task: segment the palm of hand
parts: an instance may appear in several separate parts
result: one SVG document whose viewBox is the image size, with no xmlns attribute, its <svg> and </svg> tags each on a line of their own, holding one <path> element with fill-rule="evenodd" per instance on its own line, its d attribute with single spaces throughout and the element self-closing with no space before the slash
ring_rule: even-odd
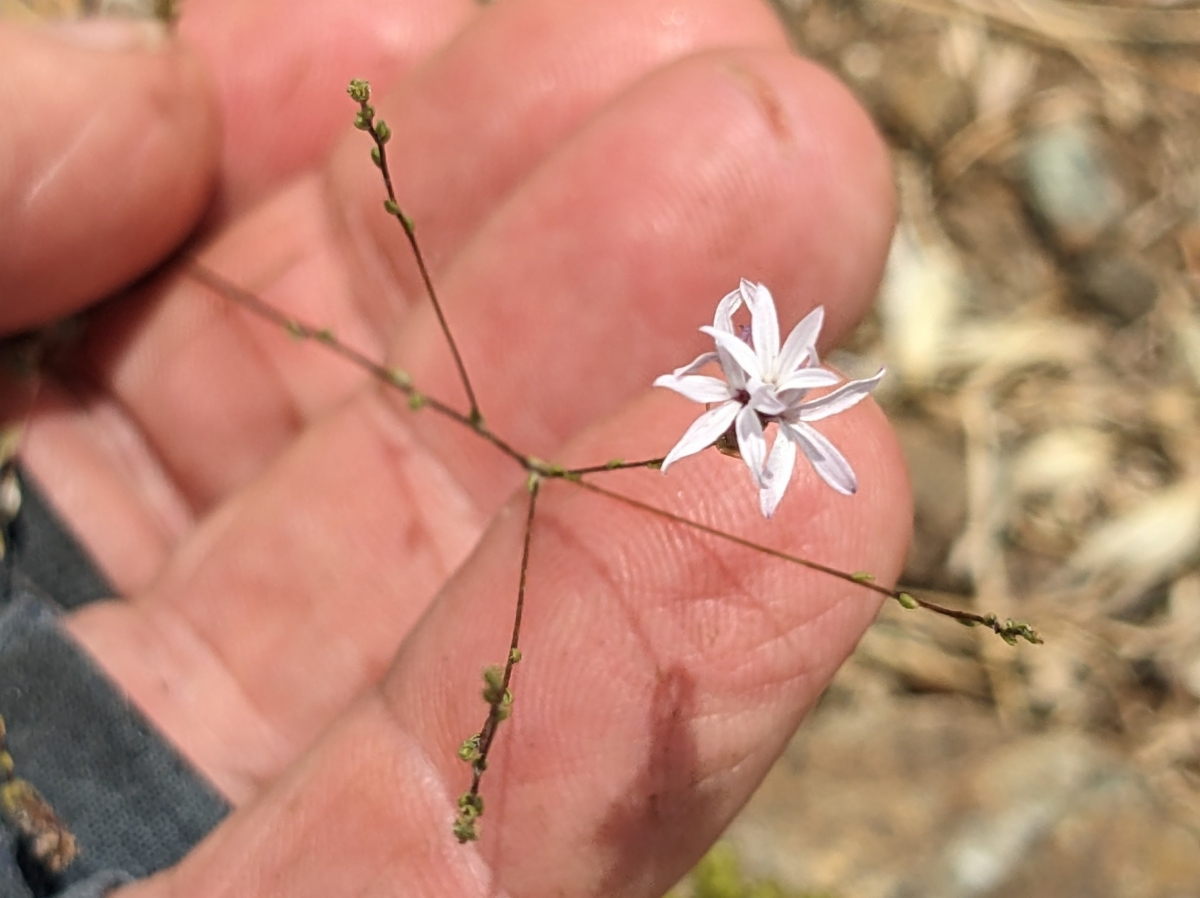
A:
<svg viewBox="0 0 1200 898">
<path fill-rule="evenodd" d="M 469 850 L 449 851 L 454 800 L 466 770 L 454 757 L 486 712 L 478 697 L 479 669 L 503 659 L 524 517 L 509 499 L 522 472 L 463 429 L 406 408 L 402 399 L 309 345 L 290 341 L 175 269 L 94 313 L 70 368 L 48 378 L 32 420 L 23 456 L 128 598 L 84 610 L 71 629 L 159 726 L 241 808 L 178 869 L 129 892 L 218 894 L 251 881 L 273 894 L 355 894 L 370 883 L 427 891 L 490 889 L 491 876 L 508 892 L 621 891 L 640 895 L 666 888 L 740 806 L 853 643 L 876 607 L 860 594 L 570 490 L 547 491 L 537 521 L 517 708 L 490 776 L 488 817 L 479 867 Z M 645 395 L 653 376 L 693 355 L 712 306 L 739 273 L 770 281 L 777 295 L 830 307 L 828 337 L 844 334 L 869 300 L 892 221 L 886 168 L 874 134 L 834 82 L 786 52 L 782 33 L 765 10 L 739 0 L 566 5 L 512 0 L 483 13 L 443 2 L 361 10 L 340 43 L 327 22 L 257 6 L 257 18 L 237 24 L 238 4 L 197 6 L 182 31 L 210 49 L 230 130 L 222 166 L 226 204 L 198 258 L 288 313 L 407 370 L 423 391 L 458 402 L 462 393 L 396 227 L 381 211 L 381 191 L 365 144 L 356 133 L 317 168 L 334 119 L 350 120 L 341 78 L 323 76 L 307 91 L 323 90 L 334 99 L 282 118 L 302 132 L 264 144 L 256 99 L 272 108 L 271 79 L 292 72 L 286 44 L 277 61 L 248 59 L 237 43 L 282 32 L 325 48 L 310 70 L 325 73 L 367 58 L 381 74 L 351 70 L 397 88 L 377 105 L 396 133 L 391 155 L 402 203 L 415 221 L 490 427 L 524 451 L 573 463 L 663 454 L 695 412 L 668 397 Z M 897 452 L 877 411 L 864 407 L 828 428 L 864 484 L 852 502 L 798 482 L 769 527 L 761 521 L 740 465 L 710 452 L 671 471 L 628 475 L 628 491 L 711 524 L 883 579 L 897 569 L 907 540 L 907 493 Z M 413 36 L 411 56 L 428 58 L 404 76 L 396 33 Z M 237 95 L 254 70 L 267 96 Z"/>
</svg>

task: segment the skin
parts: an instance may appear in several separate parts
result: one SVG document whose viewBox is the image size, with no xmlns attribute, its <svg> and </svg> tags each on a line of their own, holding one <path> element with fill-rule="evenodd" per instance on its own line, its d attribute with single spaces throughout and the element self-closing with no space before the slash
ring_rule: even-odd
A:
<svg viewBox="0 0 1200 898">
<path fill-rule="evenodd" d="M 701 409 L 647 384 L 700 352 L 716 301 L 744 275 L 772 286 L 785 332 L 817 302 L 827 306 L 826 350 L 865 314 L 882 269 L 895 210 L 884 150 L 868 119 L 830 75 L 794 56 L 770 10 L 753 0 L 506 0 L 486 9 L 454 0 L 375 0 L 359 4 L 192 0 L 173 40 L 99 52 L 43 33 L 0 27 L 0 119 L 0 231 L 21 237 L 0 242 L 0 327 L 14 332 L 90 307 L 83 337 L 43 375 L 20 455 L 123 596 L 76 613 L 67 626 L 104 670 L 237 808 L 181 865 L 115 893 L 124 898 L 242 895 L 659 895 L 703 852 L 753 790 L 878 610 L 864 590 L 684 530 L 559 482 L 539 499 L 514 717 L 503 726 L 485 785 L 482 841 L 460 848 L 449 833 L 454 801 L 470 778 L 454 751 L 483 721 L 479 671 L 505 654 L 527 501 L 521 469 L 466 431 L 422 411 L 311 344 L 297 343 L 189 278 L 179 260 L 194 257 L 278 307 L 411 374 L 423 392 L 466 404 L 397 225 L 381 213 L 381 187 L 342 87 L 351 76 L 373 80 L 402 204 L 414 220 L 489 426 L 524 451 L 572 464 L 663 455 Z M 891 582 L 907 549 L 911 502 L 901 457 L 881 412 L 867 401 L 820 426 L 855 466 L 861 489 L 852 499 L 834 494 L 802 463 L 774 521 L 763 522 L 742 462 L 708 451 L 670 470 L 609 474 L 608 487 L 766 544 Z M 27 410 L 28 385 L 7 386 L 10 415 Z"/>
</svg>

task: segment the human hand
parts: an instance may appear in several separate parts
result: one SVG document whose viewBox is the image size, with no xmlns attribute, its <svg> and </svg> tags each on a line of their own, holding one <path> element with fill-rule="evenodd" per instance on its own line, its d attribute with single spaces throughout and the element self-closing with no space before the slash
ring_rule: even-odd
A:
<svg viewBox="0 0 1200 898">
<path fill-rule="evenodd" d="M 522 471 L 465 430 L 423 413 L 311 345 L 296 344 L 174 268 L 89 314 L 85 339 L 62 368 L 48 372 L 21 456 L 126 597 L 78 612 L 70 629 L 146 713 L 239 808 L 179 866 L 123 892 L 122 896 L 264 894 L 660 893 L 703 851 L 754 788 L 876 611 L 874 599 L 851 586 L 694 535 L 622 506 L 551 483 L 540 501 L 513 718 L 505 724 L 485 787 L 488 809 L 478 846 L 455 845 L 449 826 L 468 773 L 454 752 L 483 720 L 478 673 L 506 653 L 523 525 Z M 771 285 L 786 328 L 819 301 L 828 307 L 826 338 L 835 343 L 867 308 L 881 270 L 894 213 L 886 158 L 866 118 L 829 76 L 792 56 L 770 11 L 748 0 L 616 0 L 606 4 L 508 0 L 482 12 L 463 2 L 375 3 L 339 33 L 343 6 L 195 1 L 180 24 L 214 68 L 221 117 L 280 131 L 266 144 L 233 126 L 218 149 L 201 79 L 177 50 L 77 59 L 79 67 L 127 65 L 131 83 L 84 78 L 77 96 L 53 89 L 68 111 L 88 106 L 87 86 L 104 96 L 159 87 L 142 120 L 166 124 L 125 181 L 111 180 L 111 159 L 70 153 L 79 129 L 49 135 L 34 116 L 13 130 L 54 189 L 0 212 L 41 226 L 57 253 L 0 256 L 7 327 L 33 325 L 94 300 L 148 268 L 197 219 L 214 166 L 222 195 L 198 258 L 275 306 L 409 372 L 424 392 L 461 403 L 454 371 L 359 133 L 348 133 L 322 168 L 315 158 L 353 109 L 342 92 L 350 74 L 374 81 L 402 203 L 414 220 L 490 427 L 527 452 L 571 463 L 664 454 L 695 415 L 695 407 L 646 385 L 695 354 L 716 301 L 742 274 Z M 707 452 L 670 470 L 614 475 L 613 487 L 720 528 L 836 566 L 893 577 L 907 545 L 909 506 L 904 469 L 881 413 L 867 403 L 822 427 L 858 471 L 859 494 L 841 498 L 803 469 L 772 523 L 762 521 L 742 463 Z M 282 94 L 300 47 L 316 77 L 287 116 Z M 78 253 L 93 253 L 109 267 L 54 272 Z M 121 215 L 117 225 L 63 233 L 104 210 Z M 143 141 L 146 129 L 132 122 L 113 135 Z"/>
</svg>

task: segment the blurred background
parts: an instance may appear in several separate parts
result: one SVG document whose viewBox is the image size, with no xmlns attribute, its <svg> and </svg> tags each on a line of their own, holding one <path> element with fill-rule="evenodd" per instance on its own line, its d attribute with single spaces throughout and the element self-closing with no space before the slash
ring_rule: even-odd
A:
<svg viewBox="0 0 1200 898">
<path fill-rule="evenodd" d="M 892 374 L 876 394 L 900 432 L 916 487 L 916 535 L 903 583 L 934 601 L 1030 620 L 1045 636 L 1046 645 L 1009 647 L 993 635 L 891 604 L 887 607 L 745 812 L 677 894 L 699 898 L 738 896 L 1180 898 L 1200 894 L 1200 211 L 1200 2 L 1161 0 L 1092 3 L 1051 0 L 775 0 L 799 50 L 837 72 L 864 101 L 892 148 L 902 213 L 875 313 L 835 363 L 852 374 L 887 364 Z M 164 12 L 164 0 L 0 0 L 0 15 Z"/>
<path fill-rule="evenodd" d="M 864 898 L 1111 896 L 1157 898 L 1200 895 L 1200 160 L 1200 3 L 1163 0 L 1093 3 L 1046 0 L 778 0 L 799 49 L 841 75 L 871 112 L 891 147 L 903 212 L 874 318 L 861 328 L 843 365 L 858 371 L 886 362 L 892 373 L 876 394 L 900 432 L 915 483 L 917 532 L 903 580 L 930 599 L 1029 620 L 1045 635 L 1046 645 L 1010 647 L 989 634 L 890 605 L 727 838 L 729 846 L 708 859 L 690 889 L 704 894 L 745 890 Z"/>
</svg>

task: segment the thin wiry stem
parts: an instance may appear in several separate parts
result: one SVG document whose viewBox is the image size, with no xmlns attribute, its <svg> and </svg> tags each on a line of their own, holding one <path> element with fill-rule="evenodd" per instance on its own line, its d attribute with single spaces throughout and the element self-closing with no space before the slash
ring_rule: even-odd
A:
<svg viewBox="0 0 1200 898">
<path fill-rule="evenodd" d="M 864 573 L 851 573 L 774 549 L 664 510 L 581 479 L 564 478 L 579 487 L 666 520 L 766 555 L 807 568 L 864 588 L 896 601 L 906 608 L 920 607 L 955 620 L 966 625 L 988 627 L 1011 645 L 1020 639 L 1036 644 L 1043 642 L 1040 635 L 1026 623 L 1010 620 L 1001 621 L 993 614 L 982 615 L 941 605 L 921 599 L 905 591 L 888 588 L 875 583 L 871 575 Z"/>
<path fill-rule="evenodd" d="M 295 338 L 314 341 L 363 370 L 383 383 L 405 394 L 414 408 L 427 407 L 439 414 L 469 428 L 526 469 L 529 469 L 528 458 L 488 429 L 482 419 L 461 412 L 441 401 L 418 391 L 407 373 L 400 369 L 383 365 L 337 339 L 330 330 L 314 327 L 287 315 L 264 301 L 252 293 L 241 288 L 201 263 L 193 260 L 187 264 L 186 272 L 196 280 L 261 317 L 276 324 Z"/>
<path fill-rule="evenodd" d="M 541 482 L 539 475 L 531 474 L 527 484 L 529 498 L 525 523 L 518 589 L 508 655 L 501 675 L 497 675 L 497 668 L 489 668 L 484 674 L 484 696 L 489 705 L 488 715 L 481 730 L 464 744 L 459 756 L 472 765 L 472 780 L 468 791 L 461 796 L 458 803 L 459 811 L 454 827 L 454 832 L 460 843 L 474 840 L 477 836 L 476 822 L 484 810 L 480 791 L 482 779 L 499 726 L 511 713 L 512 694 L 509 688 L 516 663 L 522 658 L 519 646 L 525 599 L 534 518 Z"/>
<path fill-rule="evenodd" d="M 367 132 L 375 143 L 371 158 L 380 171 L 387 195 L 385 209 L 401 226 L 418 268 L 423 284 L 451 353 L 470 405 L 469 420 L 472 425 L 482 422 L 482 415 L 461 354 L 453 337 L 435 288 L 426 262 L 416 237 L 414 221 L 404 213 L 399 203 L 389 168 L 386 146 L 392 131 L 383 121 L 376 121 L 373 108 L 370 104 L 370 87 L 365 81 L 352 81 L 349 90 L 350 95 L 360 105 L 355 127 Z"/>
<path fill-rule="evenodd" d="M 563 475 L 565 479 L 574 479 L 586 475 L 611 471 L 643 468 L 652 469 L 660 469 L 666 457 L 659 457 L 653 459 L 631 462 L 615 459 L 604 464 L 570 469 L 566 470 Z"/>
</svg>

